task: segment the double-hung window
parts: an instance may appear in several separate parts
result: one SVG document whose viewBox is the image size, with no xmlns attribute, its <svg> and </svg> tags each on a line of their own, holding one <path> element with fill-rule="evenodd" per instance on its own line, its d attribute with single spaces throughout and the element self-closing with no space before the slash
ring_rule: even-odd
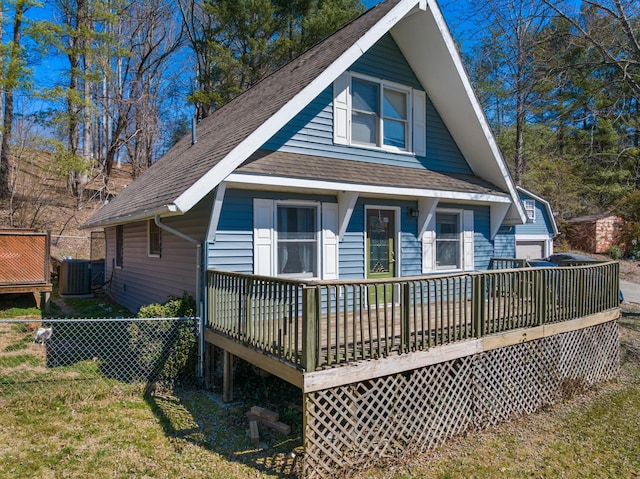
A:
<svg viewBox="0 0 640 479">
<path fill-rule="evenodd" d="M 461 259 L 462 253 L 462 245 L 461 222 L 460 213 L 436 213 L 436 220 L 435 241 L 436 245 L 436 270 L 457 270 L 462 268 L 462 263 Z"/>
<path fill-rule="evenodd" d="M 375 81 L 353 76 L 351 84 L 351 143 L 409 151 L 410 147 L 410 89 L 395 88 L 381 81 Z"/>
<path fill-rule="evenodd" d="M 318 277 L 319 240 L 318 233 L 318 211 L 316 206 L 306 206 L 278 204 L 276 218 L 277 239 L 276 272 L 278 276 L 290 276 L 298 278 Z"/>
<path fill-rule="evenodd" d="M 419 156 L 426 156 L 426 113 L 427 99 L 425 91 L 379 78 L 375 78 L 347 71 L 335 79 L 333 87 L 333 139 L 335 144 L 387 150 L 391 152 L 409 153 Z"/>
<path fill-rule="evenodd" d="M 535 201 L 533 200 L 523 200 L 524 205 L 527 216 L 527 221 L 530 223 L 535 223 L 536 217 L 536 212 Z"/>
</svg>

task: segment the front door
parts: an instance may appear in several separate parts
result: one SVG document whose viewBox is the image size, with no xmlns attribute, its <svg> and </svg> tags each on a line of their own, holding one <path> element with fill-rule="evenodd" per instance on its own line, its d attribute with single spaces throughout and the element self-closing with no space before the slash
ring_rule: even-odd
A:
<svg viewBox="0 0 640 479">
<path fill-rule="evenodd" d="M 366 230 L 367 268 L 367 279 L 376 279 L 393 278 L 396 273 L 395 248 L 396 220 L 396 210 L 377 208 L 366 208 Z M 369 301 L 373 303 L 391 303 L 391 287 L 383 288 L 370 288 Z"/>
</svg>

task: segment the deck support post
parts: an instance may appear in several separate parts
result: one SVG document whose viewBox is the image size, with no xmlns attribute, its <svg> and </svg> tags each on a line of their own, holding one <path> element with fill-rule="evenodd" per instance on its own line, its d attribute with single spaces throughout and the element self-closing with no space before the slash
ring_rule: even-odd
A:
<svg viewBox="0 0 640 479">
<path fill-rule="evenodd" d="M 225 350 L 223 352 L 223 402 L 228 403 L 233 401 L 233 355 L 229 351 Z"/>
<path fill-rule="evenodd" d="M 319 316 L 317 312 L 319 308 L 319 290 L 315 287 L 305 287 L 302 291 L 302 337 L 302 353 L 301 364 L 305 371 L 312 372 L 315 370 L 317 361 L 317 323 Z"/>
</svg>

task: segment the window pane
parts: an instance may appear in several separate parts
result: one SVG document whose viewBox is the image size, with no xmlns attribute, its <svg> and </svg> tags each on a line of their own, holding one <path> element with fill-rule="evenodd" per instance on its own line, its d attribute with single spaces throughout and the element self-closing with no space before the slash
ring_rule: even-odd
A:
<svg viewBox="0 0 640 479">
<path fill-rule="evenodd" d="M 442 241 L 436 243 L 436 261 L 437 269 L 456 269 L 460 267 L 460 263 L 459 259 L 460 255 L 460 244 L 456 241 Z"/>
<path fill-rule="evenodd" d="M 459 219 L 458 215 L 452 214 L 438 214 L 436 218 L 436 239 L 459 239 Z"/>
<path fill-rule="evenodd" d="M 278 206 L 278 238 L 284 240 L 290 239 L 307 240 L 315 240 L 316 236 L 316 209 L 313 207 L 296 207 Z"/>
<path fill-rule="evenodd" d="M 436 268 L 440 270 L 448 270 L 461 268 L 461 244 L 462 238 L 460 232 L 460 216 L 457 214 L 441 214 L 436 214 Z"/>
<path fill-rule="evenodd" d="M 403 120 L 407 120 L 407 96 L 405 93 L 384 89 L 384 107 L 383 114 L 385 118 L 390 118 Z"/>
<path fill-rule="evenodd" d="M 317 259 L 316 254 L 317 246 L 317 242 L 278 242 L 278 274 L 297 274 L 302 277 L 307 276 L 312 277 L 317 277 Z"/>
<path fill-rule="evenodd" d="M 406 124 L 402 122 L 390 120 L 385 119 L 384 124 L 384 144 L 402 149 L 407 149 L 406 140 Z"/>
<path fill-rule="evenodd" d="M 149 235 L 148 239 L 149 243 L 148 246 L 148 251 L 150 255 L 161 255 L 161 230 L 153 220 L 149 220 Z"/>
<path fill-rule="evenodd" d="M 377 129 L 378 125 L 377 118 L 375 115 L 357 113 L 358 112 L 353 112 L 352 121 L 352 141 L 359 143 L 377 144 Z"/>
<path fill-rule="evenodd" d="M 379 114 L 379 86 L 373 83 L 360 80 L 354 78 L 352 82 L 352 87 L 353 91 L 352 96 L 352 108 L 357 110 Z"/>
</svg>

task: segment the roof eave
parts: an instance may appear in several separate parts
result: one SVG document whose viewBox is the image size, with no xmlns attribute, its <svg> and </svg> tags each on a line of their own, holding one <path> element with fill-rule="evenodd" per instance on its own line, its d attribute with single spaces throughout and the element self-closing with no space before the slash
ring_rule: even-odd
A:
<svg viewBox="0 0 640 479">
<path fill-rule="evenodd" d="M 427 92 L 463 155 L 476 175 L 508 191 L 513 200 L 513 204 L 506 216 L 505 222 L 522 223 L 526 222 L 526 213 L 520 202 L 515 186 L 488 122 L 464 67 L 453 38 L 435 0 L 427 0 L 427 8 L 416 15 L 412 15 L 399 24 L 391 33 L 418 78 Z M 427 51 L 423 45 L 430 45 Z"/>
<path fill-rule="evenodd" d="M 156 216 L 163 217 L 181 215 L 185 213 L 174 204 L 168 204 L 160 207 L 146 210 L 142 210 L 128 215 L 116 216 L 112 216 L 104 220 L 93 221 L 89 221 L 80 226 L 81 229 L 89 229 L 102 228 L 152 219 Z"/>
</svg>

